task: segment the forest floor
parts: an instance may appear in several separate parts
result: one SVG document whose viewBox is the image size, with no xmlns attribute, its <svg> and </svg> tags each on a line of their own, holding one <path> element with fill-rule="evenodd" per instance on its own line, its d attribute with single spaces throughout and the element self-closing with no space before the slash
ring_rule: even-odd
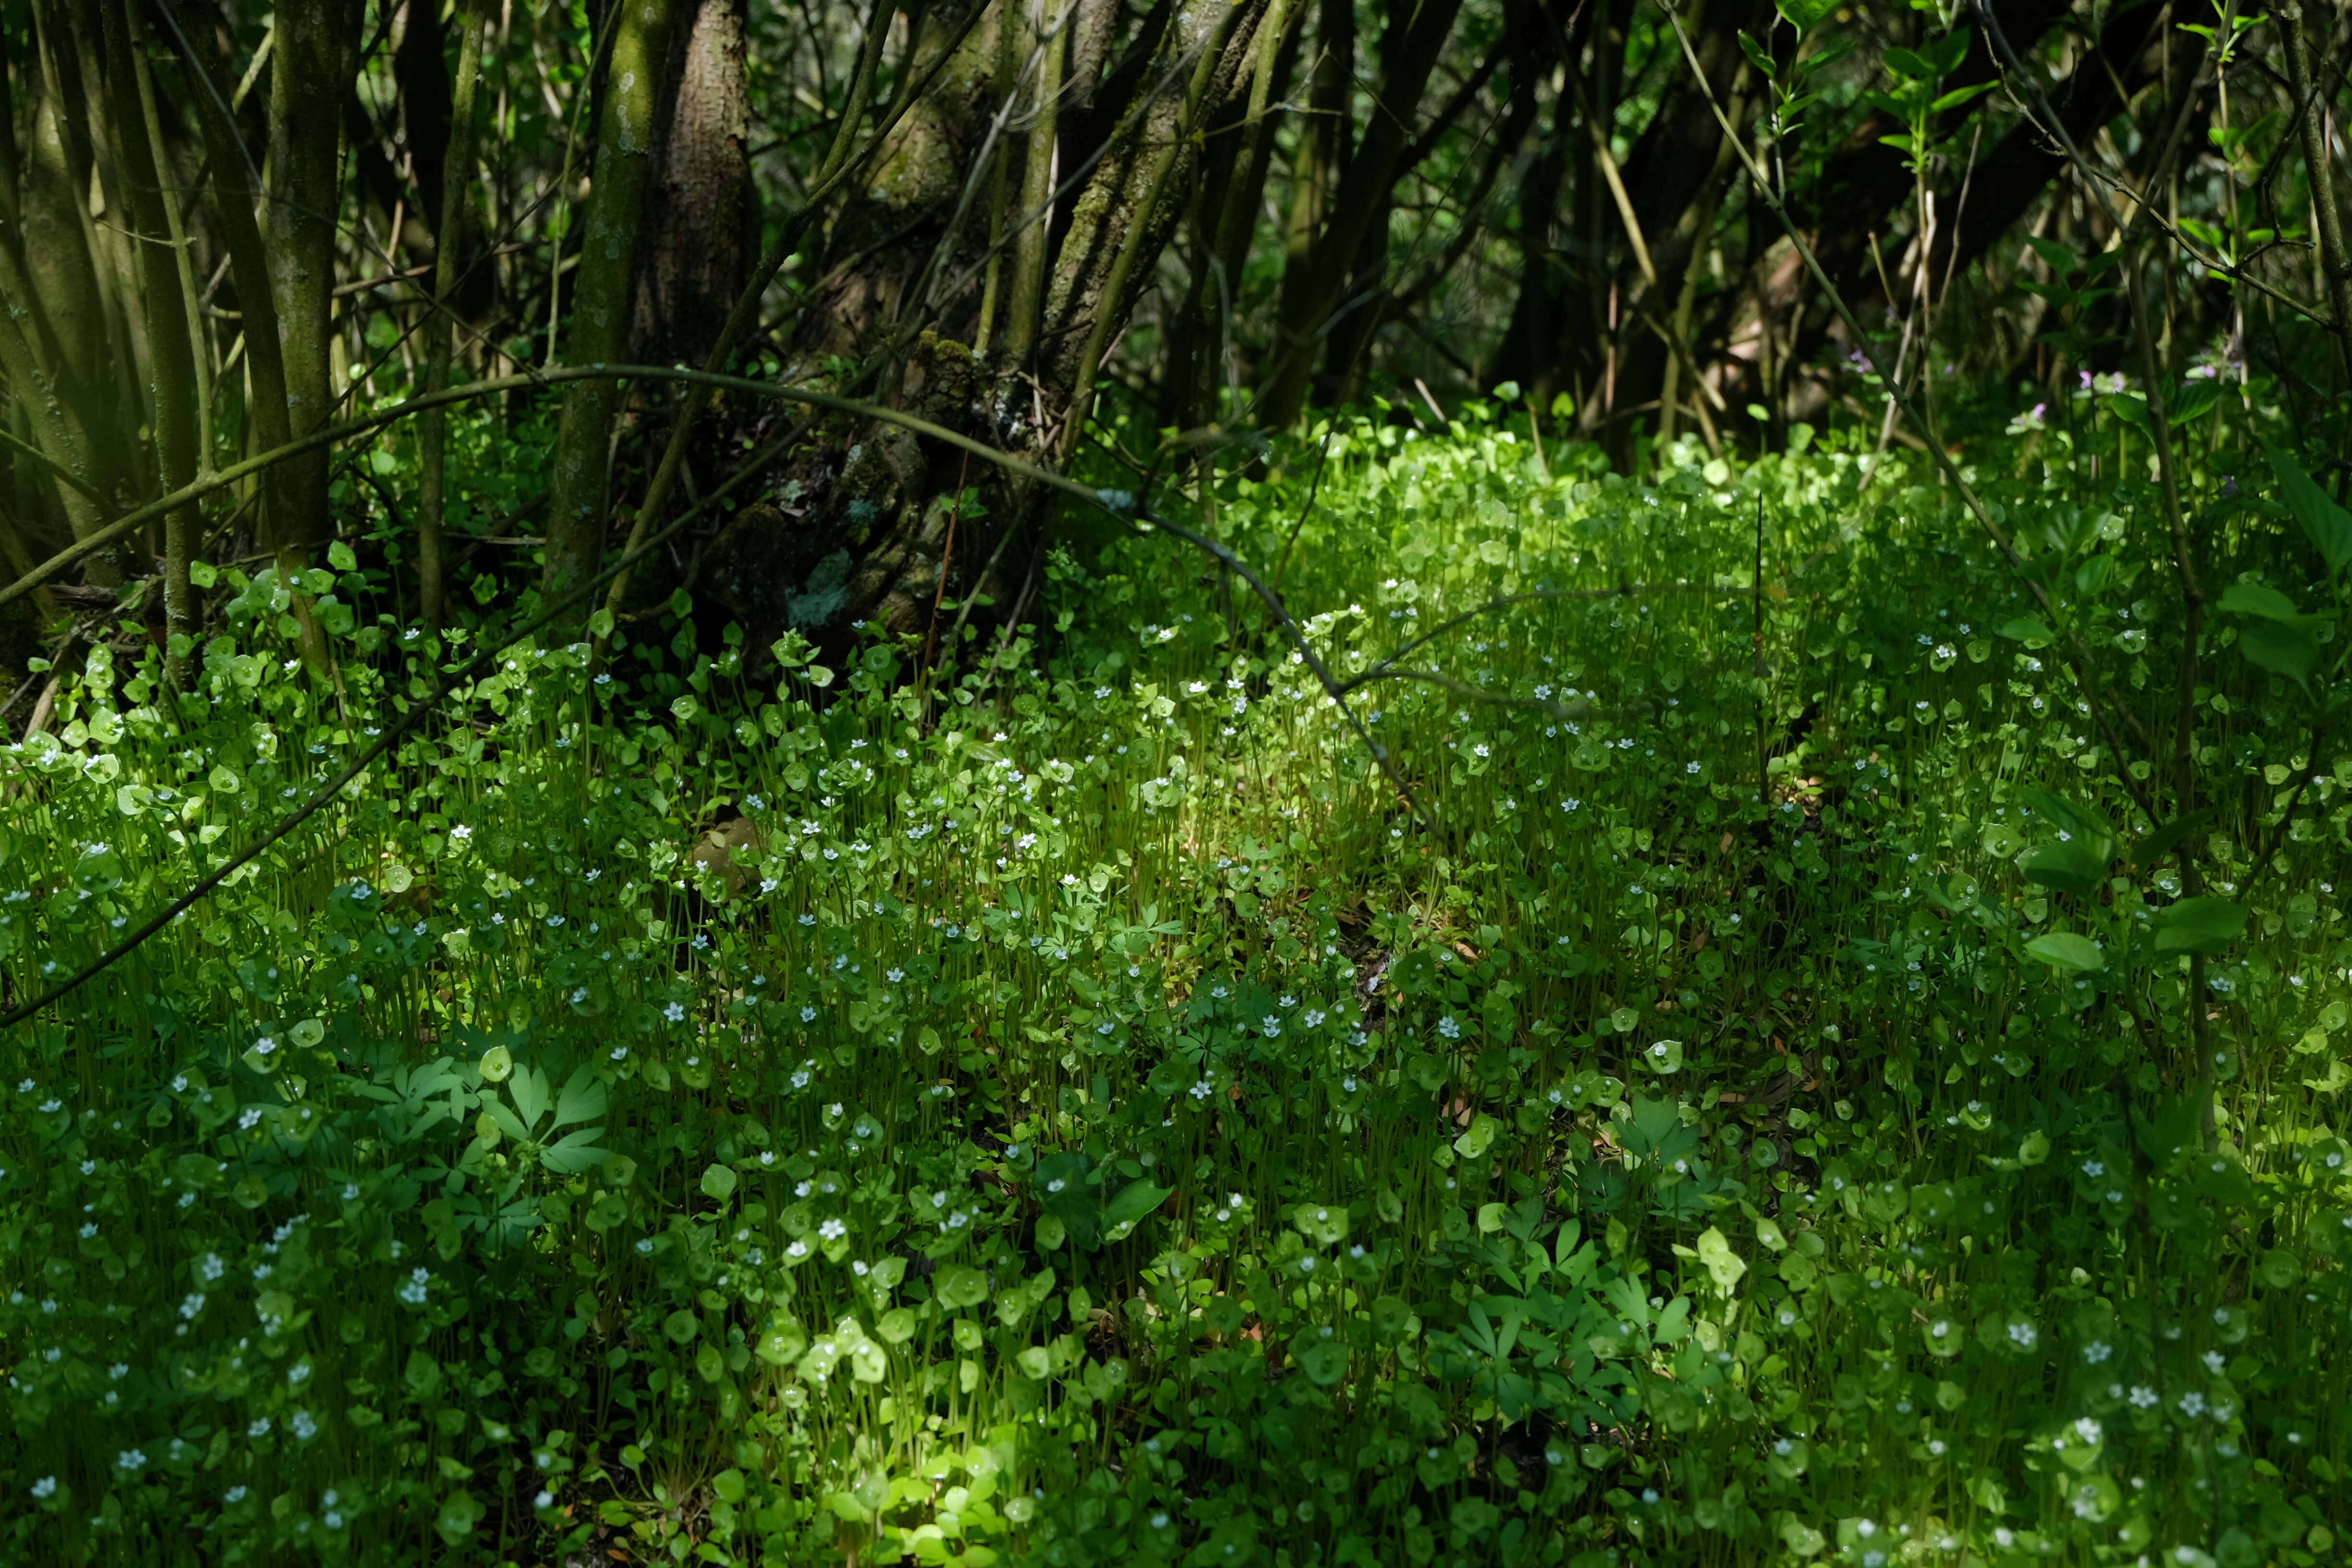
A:
<svg viewBox="0 0 2352 1568">
<path fill-rule="evenodd" d="M 2143 496 L 2086 497 L 2021 450 L 1979 475 L 2063 592 L 2040 609 L 1932 478 L 1819 447 L 1736 469 L 1686 447 L 1654 485 L 1473 416 L 1442 437 L 1357 422 L 1334 436 L 1305 527 L 1305 482 L 1227 483 L 1215 525 L 1244 560 L 1282 563 L 1304 636 L 1343 677 L 1361 736 L 1246 588 L 1163 536 L 1104 541 L 1045 562 L 1036 633 L 969 638 L 936 673 L 869 627 L 844 657 L 677 631 L 593 673 L 582 647 L 524 646 L 253 868 L 9 1042 L 0 1114 L 0 1361 L 11 1368 L 1 1548 L 15 1561 L 1264 1563 L 2317 1563 L 2345 1527 L 2347 1220 L 2345 822 L 2352 761 L 2315 743 L 2295 683 L 2217 650 L 2194 694 L 2208 816 L 2169 822 L 2132 733 L 2170 734 L 2179 624 Z M 327 777 L 405 702 L 439 647 L 355 621 L 338 692 L 289 659 L 266 576 L 202 654 L 202 689 L 174 699 L 132 649 L 94 655 L 47 734 L 0 752 L 0 955 L 16 999 L 72 971 Z M 2219 583 L 2279 550 L 2252 510 L 2216 531 Z"/>
</svg>

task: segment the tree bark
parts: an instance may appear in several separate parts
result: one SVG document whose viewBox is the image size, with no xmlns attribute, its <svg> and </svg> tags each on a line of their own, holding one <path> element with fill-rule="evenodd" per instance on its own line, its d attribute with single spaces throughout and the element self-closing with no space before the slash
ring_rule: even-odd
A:
<svg viewBox="0 0 2352 1568">
<path fill-rule="evenodd" d="M 452 314 L 475 168 L 476 99 L 484 26 L 480 0 L 463 0 L 457 14 L 460 29 L 459 59 L 442 167 L 433 184 L 443 194 L 436 228 L 436 268 L 424 391 L 436 393 L 447 385 L 457 324 Z M 443 618 L 447 410 L 438 406 L 426 410 L 419 418 L 418 582 L 420 619 L 427 636 L 438 636 Z"/>
<path fill-rule="evenodd" d="M 268 251 L 256 213 L 256 194 L 260 175 L 234 121 L 230 84 L 218 68 L 224 62 L 197 42 L 197 34 L 173 8 L 173 0 L 159 0 L 158 13 L 172 30 L 193 89 L 190 96 L 201 128 L 222 237 L 230 257 L 232 296 L 241 312 L 248 386 L 245 403 L 250 445 L 256 451 L 277 450 L 291 441 L 291 417 Z M 300 501 L 289 470 L 283 466 L 264 472 L 256 479 L 260 500 L 257 536 L 266 546 L 292 531 Z"/>
<path fill-rule="evenodd" d="M 58 400 L 61 426 L 69 426 L 81 458 L 111 472 L 122 471 L 106 443 L 114 401 L 106 392 L 113 350 L 107 332 L 107 308 L 98 257 L 90 247 L 88 198 L 92 173 L 89 142 L 74 132 L 75 110 L 67 101 L 66 62 L 61 61 L 46 5 L 34 9 L 38 69 L 24 78 L 32 86 L 18 261 L 24 270 L 22 300 L 39 305 L 22 321 L 27 346 L 45 372 L 47 394 Z"/>
<path fill-rule="evenodd" d="M 1248 82 L 1264 0 L 1253 0 L 1182 25 L 1168 2 L 1136 21 L 1125 53 L 1103 72 L 1086 113 L 1071 109 L 1083 85 L 1073 70 L 1056 121 L 1062 182 L 1076 185 L 1055 225 L 1040 225 L 1045 247 L 1036 331 L 1025 357 L 1004 345 L 981 355 L 953 334 L 979 326 L 980 240 L 955 254 L 937 310 L 924 314 L 905 280 L 925 271 L 904 243 L 877 245 L 873 237 L 911 233 L 961 247 L 977 226 L 950 223 L 989 121 L 1003 103 L 995 36 L 980 37 L 949 74 L 966 82 L 908 128 L 834 233 L 838 279 L 822 296 L 828 317 L 811 323 L 803 342 L 863 349 L 893 405 L 1050 468 L 1066 465 L 1086 416 L 1094 373 L 1141 295 L 1189 198 L 1202 128 Z M 999 470 L 892 426 L 845 419 L 818 433 L 780 479 L 781 504 L 747 507 L 707 552 L 701 584 L 764 647 L 787 627 L 820 640 L 845 640 L 852 622 L 878 620 L 894 630 L 924 634 L 938 604 L 942 638 L 964 606 L 986 595 L 995 609 L 968 625 L 1015 616 L 1036 568 L 1047 518 L 1043 499 Z"/>
<path fill-rule="evenodd" d="M 1016 360 L 1025 360 L 1034 347 L 1046 266 L 1056 166 L 1056 128 L 1069 12 L 1060 0 L 1000 0 L 1022 5 L 1023 26 L 1016 52 L 1019 68 L 1034 81 L 1027 114 L 1024 176 L 1013 222 L 1015 226 L 1003 339 L 1003 351 Z"/>
<path fill-rule="evenodd" d="M 2315 89 L 2313 62 L 2299 0 L 2289 0 L 2278 9 L 2275 24 L 2283 44 L 2290 89 L 2296 102 L 2296 126 L 2306 167 L 2315 226 L 2319 242 L 2317 258 L 2347 387 L 2352 387 L 2352 256 L 2347 256 L 2346 239 L 2336 196 L 2328 134 L 2323 121 L 2326 110 Z"/>
<path fill-rule="evenodd" d="M 749 127 L 745 0 L 696 0 L 690 23 L 674 29 L 675 89 L 663 131 L 647 223 L 651 248 L 638 269 L 633 357 L 642 362 L 701 363 L 749 276 L 756 234 L 756 215 L 746 140 Z"/>
<path fill-rule="evenodd" d="M 161 488 L 176 490 L 194 477 L 198 458 L 197 366 L 189 331 L 189 295 L 184 276 L 185 256 L 169 205 L 176 199 L 176 189 L 167 188 L 158 156 L 163 151 L 151 89 L 133 53 L 143 46 L 125 0 L 101 0 L 107 76 L 129 217 L 136 228 L 141 319 L 151 380 L 148 401 Z M 175 510 L 165 517 L 164 593 L 167 633 L 193 636 L 193 591 L 188 574 L 199 521 L 191 503 Z M 184 684 L 185 652 L 169 658 L 173 686 Z"/>
<path fill-rule="evenodd" d="M 355 0 L 289 0 L 277 11 L 275 55 L 270 66 L 268 255 L 285 377 L 289 435 L 299 440 L 331 422 L 337 404 L 331 345 L 337 227 L 343 195 L 338 151 L 344 110 L 355 69 L 360 11 Z M 333 533 L 329 498 L 330 452 L 321 448 L 284 462 L 268 527 L 280 573 L 289 576 L 309 567 L 312 551 Z"/>
<path fill-rule="evenodd" d="M 607 60 L 591 195 L 583 227 L 565 361 L 575 365 L 625 362 L 639 237 L 652 177 L 665 63 L 677 0 L 616 0 L 607 17 L 616 31 Z M 614 421 L 625 392 L 617 382 L 584 381 L 572 384 L 564 396 L 554 449 L 543 587 L 551 595 L 565 592 L 595 574 L 601 563 L 609 508 L 607 459 Z"/>
</svg>

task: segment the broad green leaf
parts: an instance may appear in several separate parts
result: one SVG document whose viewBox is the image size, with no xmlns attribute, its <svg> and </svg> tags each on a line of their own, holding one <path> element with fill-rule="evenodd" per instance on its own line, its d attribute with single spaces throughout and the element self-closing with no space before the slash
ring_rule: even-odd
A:
<svg viewBox="0 0 2352 1568">
<path fill-rule="evenodd" d="M 1499 1121 L 1482 1111 L 1475 1116 L 1470 1126 L 1454 1140 L 1454 1150 L 1465 1158 L 1477 1159 L 1486 1154 L 1500 1127 Z"/>
<path fill-rule="evenodd" d="M 2050 267 L 2053 275 L 2063 277 L 2081 266 L 2079 256 L 2059 242 L 2034 236 L 2028 236 L 2025 244 Z"/>
<path fill-rule="evenodd" d="M 1780 13 L 1801 35 L 1807 32 L 1837 8 L 1837 0 L 1775 0 L 1776 7 Z"/>
<path fill-rule="evenodd" d="M 2278 621 L 2294 621 L 2301 618 L 2298 610 L 2284 594 L 2266 585 L 2242 582 L 2231 584 L 2224 592 L 2219 603 L 2222 610 Z"/>
<path fill-rule="evenodd" d="M 772 1366 L 783 1366 L 797 1361 L 807 1348 L 807 1334 L 798 1322 L 787 1318 L 781 1318 L 772 1322 L 755 1346 L 756 1352 L 762 1361 Z"/>
<path fill-rule="evenodd" d="M 1158 1208 L 1173 1191 L 1173 1187 L 1160 1187 L 1147 1177 L 1130 1182 L 1106 1205 L 1103 1217 L 1106 1227 L 1115 1227 L 1139 1220 Z"/>
<path fill-rule="evenodd" d="M 2079 841 L 2048 843 L 2030 850 L 2016 861 L 2020 870 L 2028 881 L 2086 898 L 2095 895 L 2104 879 L 2107 863 L 2092 847 Z"/>
<path fill-rule="evenodd" d="M 2106 817 L 2095 808 L 2033 786 L 2023 786 L 2019 795 L 2033 812 L 2056 826 L 2072 842 L 2079 843 L 2103 864 L 2116 857 L 2119 836 Z"/>
<path fill-rule="evenodd" d="M 1854 39 L 1849 35 L 1832 40 L 1812 54 L 1802 58 L 1798 63 L 1798 70 L 1807 74 L 1841 58 L 1854 47 Z M 1796 100 L 1791 108 L 1814 101 L 1820 95 L 1813 94 Z M 1783 16 L 1788 13 L 1783 6 Z"/>
<path fill-rule="evenodd" d="M 2352 515 L 2324 490 L 2290 454 L 2267 442 L 2263 443 L 2280 483 L 2281 498 L 2325 560 L 2331 574 L 2341 570 L 2347 560 L 2352 560 Z"/>
<path fill-rule="evenodd" d="M 1995 84 L 1990 81 L 1945 92 L 1933 100 L 1929 107 L 1932 112 L 1942 113 L 1959 107 L 1991 90 Z"/>
<path fill-rule="evenodd" d="M 1325 1387 L 1334 1386 L 1345 1376 L 1348 1362 L 1348 1350 L 1343 1342 L 1332 1340 L 1317 1342 L 1299 1352 L 1297 1359 L 1299 1367 L 1315 1384 Z"/>
<path fill-rule="evenodd" d="M 2208 378 L 2187 383 L 2174 395 L 2168 409 L 2168 421 L 2175 426 L 2187 424 L 2210 413 L 2220 402 L 2221 387 L 2217 379 Z"/>
<path fill-rule="evenodd" d="M 2239 646 L 2245 658 L 2257 667 L 2305 686 L 2318 655 L 2319 645 L 2315 634 L 2305 626 L 2264 620 L 2249 623 L 2240 633 Z"/>
<path fill-rule="evenodd" d="M 722 1204 L 730 1197 L 739 1184 L 737 1174 L 731 1168 L 722 1163 L 714 1163 L 707 1167 L 700 1179 L 700 1189 L 707 1195 Z"/>
<path fill-rule="evenodd" d="M 2221 951 L 2242 933 L 2248 920 L 2246 909 L 2231 899 L 2213 897 L 2183 899 L 2156 914 L 2156 949 L 2158 953 L 2192 952 L 2212 953 Z"/>
<path fill-rule="evenodd" d="M 1754 68 L 1769 80 L 1776 75 L 1776 66 L 1768 51 L 1743 28 L 1737 35 L 1740 48 Z M 1499 386 L 1496 390 L 1498 396 L 1500 393 Z"/>
<path fill-rule="evenodd" d="M 2215 815 L 2214 808 L 2207 807 L 2178 817 L 2151 833 L 2134 847 L 2131 858 L 2136 865 L 2144 869 L 2154 866 L 2179 843 L 2210 822 Z"/>
<path fill-rule="evenodd" d="M 933 1285 L 934 1297 L 950 1308 L 962 1309 L 975 1306 L 987 1298 L 989 1289 L 986 1276 L 978 1268 L 959 1265 L 940 1270 Z"/>
<path fill-rule="evenodd" d="M 1966 58 L 1969 44 L 1969 32 L 1963 26 L 1923 46 L 1922 51 L 1938 80 L 1957 69 Z"/>
<path fill-rule="evenodd" d="M 1906 79 L 1919 81 L 1932 81 L 1940 74 L 1930 61 L 1919 53 L 1906 47 L 1895 47 L 1883 51 L 1882 60 L 1888 69 Z"/>
<path fill-rule="evenodd" d="M 2027 952 L 2038 960 L 2055 968 L 2074 973 L 2093 973 L 2105 968 L 2105 958 L 2098 945 L 2086 937 L 2075 932 L 2051 932 L 2036 938 L 2025 944 Z"/>
<path fill-rule="evenodd" d="M 2028 616 L 2013 619 L 1998 627 L 1998 635 L 2005 638 L 2024 642 L 2030 647 L 2048 645 L 2055 640 L 2054 635 L 2038 616 Z"/>
</svg>

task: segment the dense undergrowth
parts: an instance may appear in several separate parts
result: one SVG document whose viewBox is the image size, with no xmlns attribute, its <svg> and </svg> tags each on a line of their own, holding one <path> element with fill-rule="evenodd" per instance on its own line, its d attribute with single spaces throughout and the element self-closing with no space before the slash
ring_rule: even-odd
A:
<svg viewBox="0 0 2352 1568">
<path fill-rule="evenodd" d="M 2180 612 L 2149 487 L 2094 482 L 2033 420 L 1975 452 L 1975 477 L 2054 592 L 2041 611 L 1923 466 L 1879 472 L 1834 441 L 1733 469 L 1686 447 L 1660 483 L 1629 482 L 1476 408 L 1444 437 L 1359 422 L 1334 434 L 1297 546 L 1312 443 L 1268 486 L 1226 480 L 1213 524 L 1248 561 L 1280 562 L 1313 641 L 1349 675 L 1495 596 L 1556 589 L 1460 624 L 1353 693 L 1418 816 L 1238 584 L 1148 535 L 1055 554 L 1034 637 L 970 638 L 936 679 L 870 629 L 834 668 L 685 626 L 594 672 L 583 647 L 522 647 L 316 824 L 36 1025 L 11 1032 L 0 1113 L 0 1351 L 16 1439 L 0 1457 L 13 1560 L 1202 1563 L 2302 1563 L 2333 1558 L 2347 1457 L 2347 1004 L 2345 743 L 2314 740 L 2303 687 L 2220 647 L 2197 682 L 2195 755 L 2214 815 L 2162 833 Z M 17 1000 L 71 971 L 326 777 L 451 654 L 374 619 L 367 573 L 335 580 L 339 687 L 293 658 L 282 584 L 244 586 L 180 698 L 143 648 L 93 657 L 47 736 L 0 752 L 0 954 Z M 2306 606 L 2335 592 L 2228 411 L 2196 422 L 2198 562 L 2215 593 L 2246 571 Z M 2186 848 L 2235 908 L 2178 905 Z M 2090 433 L 2085 448 L 2139 462 L 2128 422 Z M 2070 647 L 2098 678 L 2103 729 L 2065 665 Z"/>
</svg>

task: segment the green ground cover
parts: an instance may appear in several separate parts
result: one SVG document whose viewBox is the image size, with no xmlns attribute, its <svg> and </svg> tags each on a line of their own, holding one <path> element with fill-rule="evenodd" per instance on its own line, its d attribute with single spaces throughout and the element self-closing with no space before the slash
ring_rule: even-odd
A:
<svg viewBox="0 0 2352 1568">
<path fill-rule="evenodd" d="M 1360 422 L 1279 453 L 1273 481 L 1223 480 L 1210 527 L 1282 581 L 1394 772 L 1383 773 L 1247 590 L 1164 537 L 1083 537 L 1050 560 L 1034 634 L 967 638 L 936 679 L 871 628 L 843 656 L 672 625 L 593 675 L 583 647 L 525 646 L 262 863 L 7 1043 L 0 1118 L 0 1360 L 9 1370 L 4 1550 L 15 1561 L 1420 1563 L 2305 1563 L 2333 1560 L 2347 1457 L 2347 1143 L 2346 742 L 2316 716 L 2346 641 L 2297 610 L 2343 605 L 2319 503 L 2290 491 L 2210 405 L 2194 422 L 2196 562 L 2216 603 L 2190 700 L 2200 816 L 2170 812 L 2181 600 L 2128 418 L 2083 438 L 2132 479 L 2095 485 L 2032 421 L 1972 453 L 1973 474 L 2050 595 L 2041 606 L 1916 458 L 1876 475 L 1841 440 L 1733 468 L 1692 448 L 1654 485 L 1527 444 L 1525 417 L 1475 406 L 1444 437 Z M 0 957 L 18 1001 L 91 957 L 332 771 L 418 692 L 435 650 L 378 616 L 366 573 L 338 573 L 340 691 L 291 658 L 280 583 L 245 586 L 192 695 L 162 692 L 154 656 L 93 658 L 48 736 L 0 752 Z"/>
</svg>

